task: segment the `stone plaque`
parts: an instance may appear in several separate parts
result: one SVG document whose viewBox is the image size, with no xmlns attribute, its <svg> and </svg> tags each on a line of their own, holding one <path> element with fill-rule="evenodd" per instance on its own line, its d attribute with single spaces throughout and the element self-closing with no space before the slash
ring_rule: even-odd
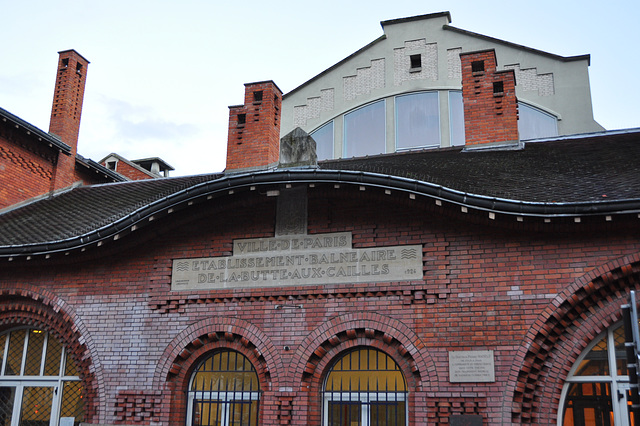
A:
<svg viewBox="0 0 640 426">
<path fill-rule="evenodd" d="M 494 355 L 492 350 L 487 350 L 483 351 L 449 351 L 449 370 L 450 382 L 470 383 L 477 382 L 495 382 L 495 378 Z"/>
<path fill-rule="evenodd" d="M 186 290 L 312 285 L 347 283 L 422 280 L 422 245 L 414 245 L 353 249 L 350 232 L 312 235 L 292 235 L 269 238 L 235 240 L 233 246 L 233 255 L 225 257 L 178 259 L 173 260 L 172 277 L 172 291 Z"/>
</svg>

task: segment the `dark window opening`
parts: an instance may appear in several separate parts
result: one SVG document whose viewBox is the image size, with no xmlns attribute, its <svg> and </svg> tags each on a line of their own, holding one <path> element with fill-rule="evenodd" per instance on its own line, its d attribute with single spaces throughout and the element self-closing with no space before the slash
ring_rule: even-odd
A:
<svg viewBox="0 0 640 426">
<path fill-rule="evenodd" d="M 475 73 L 481 73 L 485 71 L 484 62 L 485 61 L 473 61 L 471 65 L 472 65 L 472 72 Z"/>
<path fill-rule="evenodd" d="M 69 64 L 69 59 L 67 58 L 63 58 L 62 60 L 62 64 L 64 68 L 67 68 Z"/>
<path fill-rule="evenodd" d="M 109 161 L 106 163 L 106 167 L 111 170 L 116 170 L 116 161 Z"/>
<path fill-rule="evenodd" d="M 414 55 L 410 55 L 410 68 L 413 69 L 421 68 L 421 56 L 420 54 L 416 54 Z"/>
<path fill-rule="evenodd" d="M 246 122 L 246 114 L 238 114 L 237 119 L 237 124 L 240 125 L 244 125 Z"/>
<path fill-rule="evenodd" d="M 254 102 L 262 102 L 263 98 L 263 91 L 255 91 L 254 93 L 253 91 Z"/>
<path fill-rule="evenodd" d="M 503 83 L 502 81 L 498 81 L 493 83 L 493 93 L 496 95 L 501 94 L 504 92 Z"/>
<path fill-rule="evenodd" d="M 78 63 L 76 65 L 76 71 L 78 74 L 81 73 L 82 69 L 82 64 Z"/>
</svg>

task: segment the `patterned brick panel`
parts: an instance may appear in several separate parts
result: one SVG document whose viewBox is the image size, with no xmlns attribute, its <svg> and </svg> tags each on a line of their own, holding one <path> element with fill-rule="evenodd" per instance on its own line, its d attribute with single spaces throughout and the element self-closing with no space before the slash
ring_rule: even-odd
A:
<svg viewBox="0 0 640 426">
<path fill-rule="evenodd" d="M 115 413 L 116 423 L 121 424 L 141 425 L 159 421 L 161 417 L 163 398 L 161 392 L 137 391 L 123 391 L 118 394 L 116 401 Z"/>
</svg>

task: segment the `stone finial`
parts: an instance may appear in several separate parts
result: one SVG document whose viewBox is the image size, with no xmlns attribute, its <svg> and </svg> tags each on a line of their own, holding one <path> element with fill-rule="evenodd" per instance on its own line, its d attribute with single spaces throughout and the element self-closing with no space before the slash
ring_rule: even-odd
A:
<svg viewBox="0 0 640 426">
<path fill-rule="evenodd" d="M 317 166 L 316 142 L 309 134 L 299 127 L 298 127 L 280 139 L 280 147 L 279 168 L 306 167 L 313 167 Z"/>
</svg>

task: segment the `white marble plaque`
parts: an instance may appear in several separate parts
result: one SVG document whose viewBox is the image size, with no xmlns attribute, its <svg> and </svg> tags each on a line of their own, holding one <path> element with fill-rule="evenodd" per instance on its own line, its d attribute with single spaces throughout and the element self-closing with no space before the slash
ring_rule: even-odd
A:
<svg viewBox="0 0 640 426">
<path fill-rule="evenodd" d="M 492 350 L 486 350 L 482 351 L 449 351 L 449 370 L 450 382 L 470 383 L 477 382 L 495 382 L 495 377 L 494 354 Z"/>
<path fill-rule="evenodd" d="M 235 240 L 233 246 L 233 255 L 224 257 L 181 259 L 173 260 L 172 277 L 172 290 L 176 291 L 185 290 L 312 285 L 369 282 L 380 282 L 418 280 L 422 279 L 422 245 L 414 245 L 353 249 L 350 232 L 311 235 L 294 235 L 269 238 Z"/>
</svg>

